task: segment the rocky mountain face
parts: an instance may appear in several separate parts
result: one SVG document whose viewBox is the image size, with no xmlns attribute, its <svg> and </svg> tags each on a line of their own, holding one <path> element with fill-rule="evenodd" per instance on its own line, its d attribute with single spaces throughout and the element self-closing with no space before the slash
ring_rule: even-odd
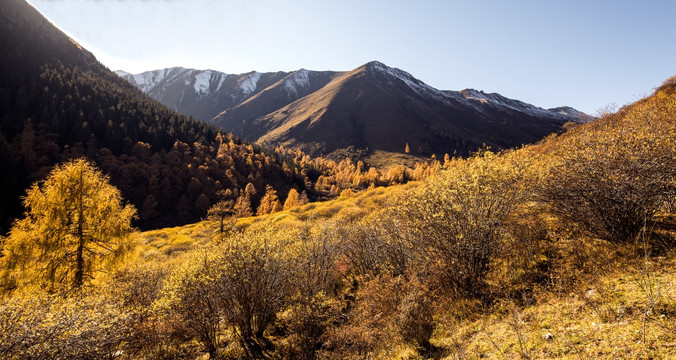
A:
<svg viewBox="0 0 676 360">
<path fill-rule="evenodd" d="M 144 91 L 166 105 L 250 140 L 272 147 L 280 145 L 300 149 L 312 155 L 334 157 L 353 156 L 380 166 L 391 165 L 393 159 L 411 161 L 445 154 L 466 155 L 485 145 L 495 149 L 503 149 L 537 141 L 550 133 L 558 131 L 567 121 L 579 121 L 585 115 L 570 107 L 545 109 L 496 94 L 470 89 L 458 91 L 438 90 L 415 78 L 405 71 L 374 61 L 347 72 L 297 70 L 290 73 L 253 73 L 230 75 L 208 70 L 204 71 L 176 68 L 155 71 L 134 75 L 117 72 Z"/>
<path fill-rule="evenodd" d="M 225 109 L 231 108 L 240 104 L 247 99 L 289 74 L 283 72 L 271 73 L 260 73 L 255 71 L 244 74 L 233 75 L 211 70 L 199 70 L 176 67 L 166 69 L 150 71 L 138 74 L 131 74 L 118 70 L 117 74 L 135 85 L 144 92 L 167 106 L 177 111 L 204 121 L 211 119 Z"/>
</svg>

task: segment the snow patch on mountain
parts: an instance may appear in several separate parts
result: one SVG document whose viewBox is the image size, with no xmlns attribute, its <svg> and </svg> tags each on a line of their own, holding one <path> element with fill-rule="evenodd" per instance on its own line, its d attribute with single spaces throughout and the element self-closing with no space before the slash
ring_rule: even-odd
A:
<svg viewBox="0 0 676 360">
<path fill-rule="evenodd" d="M 207 70 L 199 73 L 195 75 L 193 87 L 195 91 L 198 95 L 206 95 L 209 93 L 211 80 L 212 76 L 212 70 Z"/>
<path fill-rule="evenodd" d="M 452 106 L 462 103 L 473 108 L 476 112 L 485 113 L 491 108 L 503 111 L 515 111 L 525 113 L 532 116 L 549 118 L 554 117 L 571 119 L 577 116 L 573 111 L 578 112 L 574 109 L 566 111 L 553 111 L 553 109 L 545 109 L 516 100 L 510 99 L 496 93 L 487 94 L 482 91 L 478 91 L 473 89 L 467 89 L 459 91 L 443 90 L 439 90 L 428 85 L 412 76 L 408 72 L 395 68 L 388 67 L 387 65 L 375 61 L 367 64 L 367 69 L 381 81 L 385 80 L 391 83 L 395 79 L 401 81 L 417 94 L 423 97 L 431 98 Z M 383 76 L 377 75 L 385 75 L 383 80 Z"/>
<path fill-rule="evenodd" d="M 436 100 L 450 105 L 462 98 L 457 92 L 451 91 L 442 91 L 428 85 L 417 79 L 407 72 L 396 68 L 392 68 L 380 62 L 374 61 L 367 65 L 372 74 L 378 74 L 385 75 L 386 80 L 391 83 L 393 79 L 397 79 L 405 84 L 418 95 L 427 98 L 432 98 Z"/>
<path fill-rule="evenodd" d="M 122 70 L 115 70 L 114 72 L 119 76 L 123 78 L 125 78 L 132 75 L 132 74 Z"/>
<path fill-rule="evenodd" d="M 118 75 L 131 82 L 145 93 L 156 92 L 162 93 L 171 85 L 177 83 L 181 83 L 188 89 L 192 88 L 199 99 L 221 89 L 225 81 L 230 75 L 212 70 L 199 70 L 176 67 L 145 72 L 138 74 L 131 74 L 121 70 L 115 71 Z M 258 80 L 252 79 L 250 84 L 244 84 L 247 89 L 253 85 L 255 90 L 255 84 Z"/>
<path fill-rule="evenodd" d="M 164 69 L 160 70 L 150 71 L 138 74 L 131 75 L 133 81 L 142 91 L 147 93 L 149 91 L 164 80 L 171 69 Z"/>
<path fill-rule="evenodd" d="M 253 72 L 252 74 L 243 79 L 239 85 L 240 89 L 247 95 L 255 91 L 257 86 L 257 84 L 260 79 L 261 74 L 258 72 Z"/>
<path fill-rule="evenodd" d="M 288 93 L 292 93 L 296 96 L 298 93 L 298 88 L 309 88 L 310 84 L 309 79 L 309 73 L 307 69 L 302 69 L 287 77 L 284 81 L 284 90 Z"/>
<path fill-rule="evenodd" d="M 217 86 L 216 87 L 215 91 L 217 91 L 221 89 L 223 83 L 226 79 L 228 76 L 228 74 L 223 73 L 219 73 L 220 79 Z"/>
</svg>

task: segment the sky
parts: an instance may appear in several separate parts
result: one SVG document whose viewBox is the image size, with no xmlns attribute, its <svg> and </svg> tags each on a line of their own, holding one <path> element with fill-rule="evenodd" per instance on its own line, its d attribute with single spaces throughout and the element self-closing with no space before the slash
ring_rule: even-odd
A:
<svg viewBox="0 0 676 360">
<path fill-rule="evenodd" d="M 250 72 L 291 71 L 300 69 L 346 71 L 373 60 L 404 70 L 433 87 L 443 90 L 475 89 L 497 93 L 545 108 L 567 105 L 593 115 L 602 110 L 630 103 L 648 95 L 667 78 L 676 74 L 676 1 L 668 0 L 511 0 L 456 1 L 451 0 L 139 0 L 28 0 L 31 4 L 63 31 L 93 53 L 107 68 L 134 73 L 177 66 L 216 70 L 232 74 Z"/>
</svg>

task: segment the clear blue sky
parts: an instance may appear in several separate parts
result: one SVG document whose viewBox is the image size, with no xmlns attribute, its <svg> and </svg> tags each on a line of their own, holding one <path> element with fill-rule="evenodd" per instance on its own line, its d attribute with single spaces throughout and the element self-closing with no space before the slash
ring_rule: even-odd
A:
<svg viewBox="0 0 676 360">
<path fill-rule="evenodd" d="M 289 71 L 304 68 L 314 70 L 350 70 L 372 59 L 402 69 L 432 86 L 446 90 L 472 88 L 500 94 L 546 108 L 567 105 L 592 114 L 608 104 L 624 105 L 648 94 L 666 78 L 676 73 L 676 1 L 572 0 L 494 1 L 302 0 L 28 0 L 56 25 L 97 56 L 100 61 L 113 70 L 121 69 L 133 73 L 175 66 L 217 70 L 229 73 L 241 73 L 251 71 Z"/>
</svg>

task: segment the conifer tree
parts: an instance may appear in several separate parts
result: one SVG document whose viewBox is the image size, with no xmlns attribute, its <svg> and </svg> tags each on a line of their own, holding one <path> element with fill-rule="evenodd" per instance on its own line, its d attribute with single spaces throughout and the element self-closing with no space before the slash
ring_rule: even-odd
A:
<svg viewBox="0 0 676 360">
<path fill-rule="evenodd" d="M 43 183 L 36 183 L 29 189 L 24 201 L 26 217 L 14 223 L 5 244 L 4 255 L 5 269 L 11 272 L 15 281 L 20 283 L 33 280 L 37 285 L 47 285 L 52 290 L 62 286 L 80 289 L 87 281 L 92 279 L 96 270 L 100 268 L 104 261 L 118 259 L 130 248 L 131 242 L 128 235 L 132 232 L 131 221 L 136 216 L 136 210 L 130 205 L 124 205 L 119 190 L 109 184 L 109 179 L 83 158 L 55 167 Z"/>
<path fill-rule="evenodd" d="M 240 217 L 248 217 L 253 215 L 250 197 L 249 193 L 243 192 L 238 198 L 235 204 L 234 209 L 234 215 L 239 218 Z"/>
<path fill-rule="evenodd" d="M 142 207 L 140 213 L 141 219 L 152 219 L 158 215 L 157 208 L 158 204 L 156 198 L 150 193 L 145 199 Z"/>
<path fill-rule="evenodd" d="M 290 209 L 299 205 L 299 194 L 297 190 L 293 188 L 289 191 L 283 207 L 285 211 L 286 210 Z"/>
<path fill-rule="evenodd" d="M 270 214 L 282 210 L 282 205 L 278 198 L 276 191 L 271 185 L 266 185 L 266 191 L 262 199 L 258 208 L 257 215 Z"/>
<path fill-rule="evenodd" d="M 218 221 L 219 223 L 220 234 L 223 235 L 225 228 L 225 220 L 229 217 L 234 213 L 234 200 L 221 200 L 215 204 L 208 210 L 207 215 L 209 219 L 214 221 Z M 234 226 L 234 220 L 232 224 Z"/>
<path fill-rule="evenodd" d="M 306 204 L 309 203 L 309 199 L 305 190 L 303 190 L 300 195 L 299 198 L 298 206 L 301 206 Z"/>
</svg>

